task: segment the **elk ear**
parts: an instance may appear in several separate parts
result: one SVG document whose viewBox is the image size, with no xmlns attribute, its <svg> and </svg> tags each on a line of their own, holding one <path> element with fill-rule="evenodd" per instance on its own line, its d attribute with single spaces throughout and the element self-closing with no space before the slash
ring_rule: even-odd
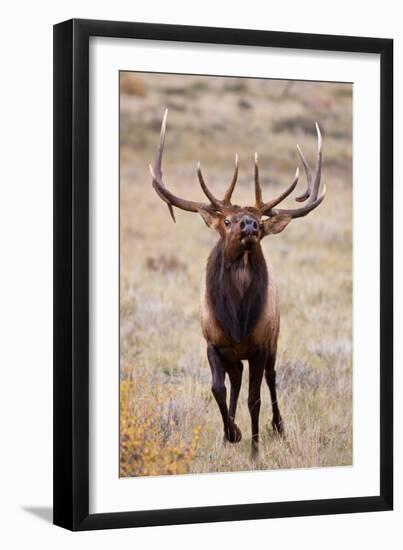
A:
<svg viewBox="0 0 403 550">
<path fill-rule="evenodd" d="M 263 232 L 263 236 L 270 234 L 276 234 L 281 232 L 288 225 L 292 218 L 290 215 L 277 215 L 262 222 Z"/>
<path fill-rule="evenodd" d="M 222 213 L 218 212 L 214 212 L 206 208 L 202 207 L 198 208 L 198 212 L 208 227 L 218 230 L 222 227 L 222 220 L 226 217 Z"/>
</svg>

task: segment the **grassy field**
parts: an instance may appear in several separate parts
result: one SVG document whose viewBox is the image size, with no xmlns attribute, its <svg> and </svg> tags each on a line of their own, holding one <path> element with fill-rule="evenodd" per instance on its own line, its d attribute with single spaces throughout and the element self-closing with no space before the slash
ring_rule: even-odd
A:
<svg viewBox="0 0 403 550">
<path fill-rule="evenodd" d="M 340 84 L 129 74 L 121 74 L 121 258 L 121 359 L 121 413 L 120 476 L 154 475 L 347 465 L 352 464 L 352 169 L 351 130 L 352 86 Z M 253 152 L 258 150 L 264 197 L 268 198 L 290 184 L 298 161 L 296 146 L 299 142 L 309 162 L 314 163 L 316 144 L 314 121 L 321 125 L 324 142 L 322 179 L 327 182 L 328 194 L 323 205 L 305 218 L 294 220 L 283 233 L 266 238 L 262 245 L 276 272 L 280 292 L 281 326 L 277 364 L 278 396 L 286 430 L 286 439 L 274 438 L 271 431 L 271 411 L 268 388 L 262 384 L 261 447 L 259 462 L 250 462 L 250 420 L 247 404 L 247 370 L 245 374 L 236 418 L 244 437 L 238 445 L 223 444 L 221 417 L 210 390 L 210 373 L 198 319 L 200 283 L 207 257 L 218 236 L 196 215 L 176 210 L 177 224 L 172 223 L 167 208 L 152 190 L 147 164 L 153 161 L 162 115 L 167 106 L 169 113 L 163 169 L 165 182 L 173 192 L 190 199 L 204 200 L 196 178 L 196 161 L 201 160 L 207 182 L 219 197 L 232 176 L 234 153 L 240 154 L 240 174 L 233 202 L 244 205 L 253 203 Z M 298 189 L 305 188 L 304 175 Z M 286 205 L 298 204 L 289 198 Z"/>
</svg>

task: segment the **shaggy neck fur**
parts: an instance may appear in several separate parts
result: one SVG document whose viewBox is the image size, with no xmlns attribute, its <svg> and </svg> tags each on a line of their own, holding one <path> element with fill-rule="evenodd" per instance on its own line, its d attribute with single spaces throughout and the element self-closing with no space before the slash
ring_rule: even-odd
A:
<svg viewBox="0 0 403 550">
<path fill-rule="evenodd" d="M 251 249 L 246 251 L 236 260 L 229 262 L 224 259 L 224 248 L 223 243 L 221 239 L 212 251 L 208 259 L 206 283 L 209 300 L 215 317 L 226 334 L 236 342 L 240 342 L 245 339 L 252 330 L 259 319 L 264 306 L 268 282 L 268 275 L 266 263 L 259 243 Z"/>
</svg>

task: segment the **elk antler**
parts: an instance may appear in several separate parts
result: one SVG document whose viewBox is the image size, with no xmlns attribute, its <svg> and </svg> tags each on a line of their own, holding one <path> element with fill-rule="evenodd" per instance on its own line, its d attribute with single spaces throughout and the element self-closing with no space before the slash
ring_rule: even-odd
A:
<svg viewBox="0 0 403 550">
<path fill-rule="evenodd" d="M 178 197 L 169 191 L 165 186 L 162 179 L 162 160 L 165 137 L 167 115 L 169 110 L 166 108 L 161 127 L 160 140 L 155 159 L 154 168 L 149 164 L 150 172 L 152 176 L 152 184 L 157 194 L 163 201 L 167 203 L 171 216 L 174 222 L 176 222 L 172 206 L 174 206 L 180 209 L 191 212 L 197 212 L 201 209 L 208 209 L 212 211 L 221 211 L 226 207 L 231 205 L 231 197 L 237 180 L 238 172 L 238 155 L 235 156 L 235 169 L 233 178 L 231 183 L 226 191 L 223 199 L 217 199 L 208 188 L 203 178 L 200 166 L 198 162 L 197 172 L 201 188 L 209 200 L 209 204 L 183 199 Z"/>
<path fill-rule="evenodd" d="M 202 189 L 205 194 L 209 199 L 212 205 L 219 211 L 226 207 L 231 206 L 231 197 L 236 184 L 237 179 L 238 175 L 238 156 L 236 153 L 235 158 L 235 166 L 233 178 L 231 183 L 227 189 L 222 200 L 216 198 L 209 190 L 204 180 L 201 170 L 200 162 L 198 162 L 197 168 L 197 172 L 199 180 L 200 185 Z"/>
<path fill-rule="evenodd" d="M 259 180 L 258 156 L 255 152 L 255 206 L 262 216 L 288 215 L 292 218 L 303 217 L 318 206 L 326 196 L 326 188 L 324 184 L 322 194 L 318 198 L 321 174 L 322 148 L 322 139 L 319 127 L 316 122 L 316 128 L 318 140 L 318 147 L 316 164 L 314 173 L 312 174 L 308 164 L 298 144 L 297 149 L 305 170 L 307 181 L 307 187 L 305 192 L 295 199 L 300 202 L 307 201 L 302 207 L 294 209 L 280 209 L 274 208 L 293 192 L 298 182 L 299 174 L 299 168 L 297 168 L 294 178 L 290 186 L 277 197 L 265 203 L 262 199 L 262 192 Z M 207 209 L 211 211 L 221 212 L 231 205 L 231 197 L 237 181 L 238 173 L 238 155 L 235 155 L 235 166 L 233 178 L 222 199 L 216 198 L 207 186 L 203 177 L 199 162 L 197 168 L 197 172 L 200 185 L 203 191 L 209 200 L 209 204 L 183 199 L 173 194 L 165 187 L 162 177 L 162 160 L 168 110 L 166 110 L 162 121 L 159 145 L 157 149 L 154 167 L 149 166 L 152 177 L 152 184 L 159 197 L 167 204 L 173 220 L 175 221 L 173 206 L 186 211 L 197 212 L 201 209 Z"/>
<path fill-rule="evenodd" d="M 324 200 L 326 193 L 326 185 L 324 185 L 322 195 L 318 198 L 318 194 L 320 185 L 322 153 L 322 136 L 317 122 L 316 125 L 318 144 L 316 165 L 314 174 L 312 174 L 308 164 L 298 144 L 297 149 L 300 157 L 303 164 L 307 179 L 307 190 L 301 195 L 296 197 L 296 201 L 302 202 L 308 199 L 303 207 L 295 209 L 281 209 L 273 208 L 276 206 L 292 193 L 298 183 L 299 173 L 299 169 L 297 168 L 293 182 L 285 191 L 276 198 L 264 204 L 261 198 L 261 188 L 259 182 L 259 177 L 257 157 L 257 153 L 255 153 L 255 183 L 256 207 L 260 210 L 261 214 L 271 217 L 278 215 L 288 215 L 294 218 L 303 217 L 318 206 Z"/>
<path fill-rule="evenodd" d="M 262 198 L 262 192 L 259 180 L 258 155 L 259 154 L 255 153 L 255 195 L 256 201 L 255 205 L 257 209 L 261 210 L 263 216 L 265 211 L 269 210 L 284 200 L 295 188 L 297 184 L 299 176 L 299 168 L 297 167 L 296 173 L 293 181 L 289 188 L 288 188 L 282 193 L 277 197 L 266 203 L 263 203 Z"/>
</svg>

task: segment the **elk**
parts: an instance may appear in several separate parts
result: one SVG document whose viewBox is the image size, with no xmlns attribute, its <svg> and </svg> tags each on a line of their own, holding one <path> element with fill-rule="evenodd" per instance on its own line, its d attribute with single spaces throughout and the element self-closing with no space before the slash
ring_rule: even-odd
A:
<svg viewBox="0 0 403 550">
<path fill-rule="evenodd" d="M 275 366 L 280 323 L 278 296 L 273 268 L 265 260 L 260 241 L 268 235 L 278 234 L 294 219 L 305 216 L 321 204 L 326 194 L 326 186 L 319 196 L 322 155 L 322 140 L 319 127 L 316 122 L 318 148 L 315 169 L 313 174 L 298 144 L 297 148 L 307 179 L 307 187 L 303 194 L 296 197 L 296 201 L 305 203 L 300 207 L 292 209 L 281 209 L 277 206 L 295 190 L 299 177 L 299 167 L 291 184 L 285 191 L 267 202 L 263 201 L 259 177 L 258 156 L 255 152 L 254 164 L 255 205 L 243 207 L 230 203 L 238 175 L 238 155 L 235 156 L 235 170 L 231 181 L 222 199 L 217 199 L 206 185 L 199 162 L 197 168 L 198 181 L 209 202 L 198 202 L 181 198 L 175 195 L 165 187 L 162 175 L 162 160 L 166 129 L 167 109 L 162 122 L 159 145 L 156 154 L 154 167 L 150 166 L 153 187 L 158 196 L 167 204 L 173 220 L 175 222 L 173 207 L 200 214 L 207 226 L 217 231 L 219 239 L 209 255 L 201 291 L 200 321 L 203 335 L 207 345 L 207 356 L 212 376 L 212 392 L 221 413 L 224 431 L 224 440 L 234 443 L 241 441 L 242 434 L 235 421 L 238 398 L 241 386 L 243 367 L 242 361 L 247 360 L 249 364 L 249 377 L 248 404 L 251 420 L 251 446 L 252 458 L 258 455 L 260 400 L 261 385 L 264 375 L 270 391 L 272 411 L 272 427 L 276 435 L 284 435 L 284 424 L 279 407 L 276 392 L 276 375 Z M 227 403 L 226 374 L 230 382 L 229 407 Z"/>
</svg>

